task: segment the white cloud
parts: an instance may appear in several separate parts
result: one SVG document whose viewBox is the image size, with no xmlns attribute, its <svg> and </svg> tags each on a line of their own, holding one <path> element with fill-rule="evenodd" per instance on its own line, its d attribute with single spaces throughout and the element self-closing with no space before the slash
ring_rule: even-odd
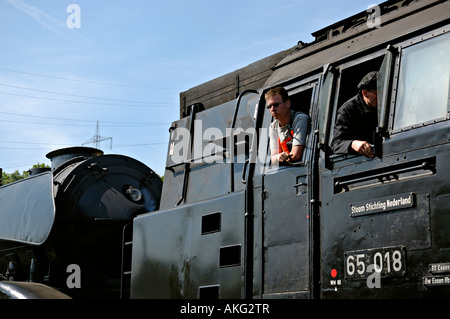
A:
<svg viewBox="0 0 450 319">
<path fill-rule="evenodd" d="M 61 21 L 47 13 L 36 7 L 28 4 L 22 0 L 5 0 L 17 9 L 22 12 L 29 16 L 44 28 L 59 36 L 69 39 L 75 37 L 83 39 L 74 33 L 70 33 L 65 21 Z"/>
<path fill-rule="evenodd" d="M 28 4 L 21 0 L 7 0 L 8 2 L 22 12 L 28 15 L 32 18 L 43 27 L 50 31 L 63 36 L 61 29 L 65 28 L 65 24 L 59 21 L 55 18 L 39 9 L 35 7 Z"/>
</svg>

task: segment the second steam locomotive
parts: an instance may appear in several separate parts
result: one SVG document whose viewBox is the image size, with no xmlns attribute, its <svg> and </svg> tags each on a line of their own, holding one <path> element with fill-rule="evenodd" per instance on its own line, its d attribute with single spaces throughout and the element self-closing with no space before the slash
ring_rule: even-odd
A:
<svg viewBox="0 0 450 319">
<path fill-rule="evenodd" d="M 104 155 L 101 150 L 84 147 L 75 147 L 53 151 L 46 156 L 52 160 L 52 170 L 32 172 L 31 177 L 0 187 L 1 212 L 0 217 L 0 267 L 7 282 L 29 282 L 30 287 L 34 281 L 54 287 L 75 297 L 86 297 L 119 298 L 122 280 L 122 250 L 123 230 L 138 214 L 158 210 L 162 184 L 160 177 L 144 164 L 134 159 L 119 155 Z M 13 291 L 24 289 L 22 285 L 8 288 Z M 36 292 L 36 296 L 45 298 L 47 293 L 44 289 L 43 296 Z"/>
</svg>

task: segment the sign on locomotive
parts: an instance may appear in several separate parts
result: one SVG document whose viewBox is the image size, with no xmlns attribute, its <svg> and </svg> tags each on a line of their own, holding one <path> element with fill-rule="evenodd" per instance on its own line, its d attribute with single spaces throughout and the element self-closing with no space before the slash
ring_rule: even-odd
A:
<svg viewBox="0 0 450 319">
<path fill-rule="evenodd" d="M 0 271 L 7 280 L 40 282 L 74 297 L 89 297 L 99 293 L 124 298 L 427 298 L 450 296 L 450 236 L 450 173 L 448 169 L 450 153 L 450 2 L 437 0 L 395 1 L 386 2 L 314 33 L 315 41 L 298 45 L 180 94 L 180 119 L 171 125 L 163 185 L 148 167 L 129 158 L 91 153 L 67 157 L 50 171 L 0 188 Z M 275 131 L 283 131 L 290 137 L 290 154 L 276 156 L 277 149 L 271 140 Z M 81 266 L 81 288 L 66 288 L 67 267 L 74 264 Z M 368 142 L 349 137 L 354 126 L 365 132 Z M 270 95 L 273 88 L 284 88 L 290 98 Z M 305 120 L 301 143 L 297 143 L 297 123 Z M 289 161 L 299 149 L 303 151 L 300 160 Z M 292 121 L 283 122 L 286 108 Z M 293 118 L 297 111 L 303 113 L 302 119 Z M 58 157 L 68 152 L 56 151 Z M 350 119 L 362 120 L 355 124 Z"/>
</svg>

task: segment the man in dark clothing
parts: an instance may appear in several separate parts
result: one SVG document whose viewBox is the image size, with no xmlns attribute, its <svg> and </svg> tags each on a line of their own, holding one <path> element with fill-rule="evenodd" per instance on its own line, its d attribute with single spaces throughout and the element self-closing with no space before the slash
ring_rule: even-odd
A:
<svg viewBox="0 0 450 319">
<path fill-rule="evenodd" d="M 349 154 L 360 154 L 370 158 L 374 157 L 372 144 L 374 143 L 373 137 L 377 124 L 377 72 L 369 72 L 361 81 L 358 85 L 358 94 L 354 97 L 342 105 L 337 112 L 333 139 L 331 144 L 331 148 L 334 153 Z"/>
</svg>

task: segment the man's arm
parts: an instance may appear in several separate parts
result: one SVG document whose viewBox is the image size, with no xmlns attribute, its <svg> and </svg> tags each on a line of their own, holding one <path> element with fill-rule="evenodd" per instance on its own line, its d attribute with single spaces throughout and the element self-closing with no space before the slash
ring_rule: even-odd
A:
<svg viewBox="0 0 450 319">
<path fill-rule="evenodd" d="M 296 145 L 292 146 L 292 149 L 290 153 L 290 161 L 292 162 L 296 162 L 301 160 L 303 156 L 304 145 Z"/>
<path fill-rule="evenodd" d="M 278 149 L 271 149 L 271 161 L 272 165 L 275 165 L 281 162 L 285 162 L 289 155 L 283 152 L 279 153 Z"/>
<path fill-rule="evenodd" d="M 284 152 L 279 153 L 277 149 L 272 149 L 271 152 L 271 159 L 272 165 L 277 164 L 275 163 L 292 162 L 296 162 L 301 160 L 303 156 L 304 145 L 294 145 L 292 148 L 291 152 L 288 154 Z"/>
<path fill-rule="evenodd" d="M 293 145 L 290 154 L 290 162 L 297 162 L 302 160 L 307 137 L 309 133 L 310 129 L 310 120 L 309 116 L 303 113 L 297 113 L 293 123 Z"/>
</svg>

